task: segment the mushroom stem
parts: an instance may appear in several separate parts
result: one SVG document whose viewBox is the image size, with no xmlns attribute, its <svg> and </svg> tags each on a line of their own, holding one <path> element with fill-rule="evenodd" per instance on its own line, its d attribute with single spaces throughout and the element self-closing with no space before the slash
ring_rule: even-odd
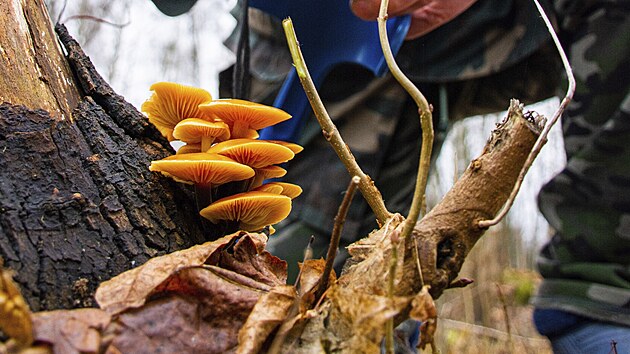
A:
<svg viewBox="0 0 630 354">
<path fill-rule="evenodd" d="M 198 212 L 212 203 L 212 188 L 211 184 L 195 184 L 195 199 Z M 212 224 L 206 219 L 200 216 L 202 230 L 204 234 L 204 237 L 208 238 L 211 233 L 212 235 Z"/>
<path fill-rule="evenodd" d="M 207 152 L 210 148 L 215 139 L 214 137 L 208 136 L 203 136 L 201 139 L 201 152 Z"/>
<path fill-rule="evenodd" d="M 225 197 L 244 192 L 248 190 L 250 178 L 245 180 L 229 182 L 219 186 L 215 186 L 212 190 L 212 200 L 218 200 Z M 204 208 L 208 206 L 207 204 Z"/>
<path fill-rule="evenodd" d="M 231 139 L 244 138 L 248 136 L 249 125 L 247 123 L 237 120 L 235 120 L 232 127 L 231 135 Z"/>
<path fill-rule="evenodd" d="M 196 183 L 195 186 L 195 195 L 197 207 L 199 211 L 206 207 L 212 203 L 212 184 L 204 184 Z"/>
</svg>

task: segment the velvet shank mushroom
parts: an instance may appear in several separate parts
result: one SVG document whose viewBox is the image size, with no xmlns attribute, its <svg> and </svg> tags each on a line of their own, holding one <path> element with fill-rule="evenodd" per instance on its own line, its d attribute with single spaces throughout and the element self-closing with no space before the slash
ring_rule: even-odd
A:
<svg viewBox="0 0 630 354">
<path fill-rule="evenodd" d="M 176 154 L 182 154 L 197 153 L 201 152 L 201 144 L 199 143 L 189 143 L 184 145 L 183 145 L 177 150 Z"/>
<path fill-rule="evenodd" d="M 299 153 L 305 149 L 301 146 L 295 143 L 279 140 L 266 140 L 266 141 L 278 144 L 286 147 L 293 151 L 295 155 Z"/>
<path fill-rule="evenodd" d="M 151 162 L 150 170 L 160 172 L 165 175 L 170 177 L 179 182 L 191 184 L 198 184 L 202 185 L 209 184 L 218 185 L 233 181 L 248 179 L 254 176 L 255 172 L 251 167 L 242 164 L 222 155 L 205 153 L 191 153 L 187 154 L 173 155 L 160 160 Z"/>
<path fill-rule="evenodd" d="M 235 139 L 219 143 L 211 147 L 208 152 L 226 156 L 238 162 L 252 167 L 256 172 L 256 176 L 239 190 L 236 192 L 241 192 L 259 186 L 266 177 L 260 178 L 259 170 L 274 165 L 286 162 L 294 157 L 294 153 L 288 148 L 281 145 L 262 140 L 244 139 Z M 283 175 L 287 172 L 282 169 Z"/>
<path fill-rule="evenodd" d="M 291 115 L 277 108 L 253 102 L 236 99 L 221 99 L 200 105 L 199 108 L 206 116 L 215 117 L 227 123 L 231 128 L 231 134 L 233 138 L 242 138 L 251 137 L 256 130 L 264 128 L 273 125 L 291 118 Z"/>
<path fill-rule="evenodd" d="M 173 134 L 174 138 L 182 141 L 186 143 L 200 143 L 200 152 L 207 152 L 215 140 L 220 141 L 224 141 L 230 138 L 229 126 L 223 122 L 211 122 L 203 119 L 195 118 L 188 118 L 181 121 L 174 127 Z"/>
<path fill-rule="evenodd" d="M 278 194 L 284 195 L 289 197 L 293 199 L 300 195 L 303 191 L 301 187 L 295 184 L 284 182 L 269 182 L 258 187 L 252 190 L 256 191 L 260 191 Z"/>
<path fill-rule="evenodd" d="M 278 144 L 269 142 L 263 140 L 245 139 L 234 139 L 218 143 L 208 150 L 209 153 L 214 153 L 226 156 L 238 162 L 249 166 L 255 169 L 286 162 L 294 157 L 294 153 L 288 148 Z"/>
<path fill-rule="evenodd" d="M 146 113 L 150 122 L 170 141 L 175 140 L 172 133 L 175 126 L 182 120 L 187 118 L 202 117 L 202 114 L 198 108 L 200 104 L 211 102 L 212 98 L 209 92 L 199 88 L 168 82 L 159 82 L 152 85 L 149 89 L 154 92 L 151 97 L 141 105 L 141 110 Z"/>
<path fill-rule="evenodd" d="M 258 231 L 269 225 L 277 223 L 281 221 L 289 215 L 291 208 L 291 200 L 289 197 L 272 193 L 256 191 L 251 191 L 226 197 L 216 201 L 209 206 L 201 210 L 200 214 L 211 222 L 218 225 L 221 221 L 238 222 L 238 230 L 251 231 Z"/>
<path fill-rule="evenodd" d="M 150 171 L 157 171 L 178 181 L 183 183 L 194 184 L 198 210 L 208 206 L 212 201 L 212 188 L 230 182 L 244 180 L 252 178 L 255 174 L 254 170 L 250 167 L 239 163 L 227 157 L 221 155 L 205 153 L 190 153 L 170 156 L 164 159 L 152 162 L 150 166 Z"/>
<path fill-rule="evenodd" d="M 287 172 L 284 168 L 274 165 L 261 168 L 255 168 L 255 176 L 253 180 L 250 185 L 250 188 L 256 188 L 262 185 L 263 181 L 269 179 L 273 178 L 277 178 L 285 176 Z"/>
</svg>

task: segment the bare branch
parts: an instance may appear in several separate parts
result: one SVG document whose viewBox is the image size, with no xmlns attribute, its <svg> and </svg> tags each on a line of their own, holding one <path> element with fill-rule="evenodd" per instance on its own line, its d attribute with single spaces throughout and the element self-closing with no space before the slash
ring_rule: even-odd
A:
<svg viewBox="0 0 630 354">
<path fill-rule="evenodd" d="M 420 91 L 404 74 L 397 65 L 390 47 L 386 27 L 388 0 L 382 0 L 379 13 L 378 22 L 379 37 L 383 53 L 390 71 L 394 77 L 410 95 L 417 105 L 419 114 L 422 133 L 422 143 L 415 190 L 410 211 L 404 226 L 401 237 L 406 240 L 410 239 L 414 227 L 420 215 L 423 203 L 428 177 L 434 136 L 432 118 L 432 110 L 425 97 Z"/>
<path fill-rule="evenodd" d="M 290 18 L 283 20 L 283 26 L 289 47 L 296 70 L 298 76 L 317 119 L 322 129 L 322 133 L 332 146 L 336 153 L 351 175 L 360 177 L 361 181 L 359 185 L 359 189 L 367 202 L 375 214 L 378 221 L 382 224 L 392 215 L 386 208 L 381 193 L 375 186 L 371 178 L 361 170 L 354 157 L 342 138 L 339 132 L 329 116 L 311 78 L 302 55 L 292 22 Z"/>
<path fill-rule="evenodd" d="M 316 298 L 320 298 L 327 288 L 330 275 L 333 268 L 334 261 L 338 250 L 341 233 L 349 208 L 351 202 L 356 192 L 356 188 L 360 182 L 360 178 L 358 176 L 354 176 L 351 180 L 347 188 L 346 193 L 339 208 L 337 215 L 336 215 L 330 242 L 326 258 L 326 263 L 322 275 L 318 289 L 316 293 Z"/>
</svg>

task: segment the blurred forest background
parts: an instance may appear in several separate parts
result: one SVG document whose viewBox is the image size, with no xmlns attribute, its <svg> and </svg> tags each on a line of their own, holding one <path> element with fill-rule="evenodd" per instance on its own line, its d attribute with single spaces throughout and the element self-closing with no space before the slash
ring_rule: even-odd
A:
<svg viewBox="0 0 630 354">
<path fill-rule="evenodd" d="M 177 17 L 164 16 L 149 0 L 46 0 L 52 20 L 63 22 L 91 58 L 98 70 L 116 91 L 137 107 L 150 96 L 149 86 L 156 81 L 171 81 L 201 87 L 218 97 L 218 73 L 232 64 L 235 56 L 222 44 L 236 26 L 236 20 L 229 13 L 237 0 L 199 0 L 189 12 Z M 439 317 L 438 347 L 444 353 L 542 353 L 551 352 L 547 341 L 538 335 L 531 323 L 531 310 L 528 301 L 540 278 L 535 269 L 535 259 L 539 249 L 549 236 L 549 227 L 537 210 L 536 197 L 539 188 L 563 167 L 565 160 L 559 127 L 554 127 L 548 143 L 528 174 L 513 208 L 505 221 L 490 229 L 477 245 L 466 261 L 460 276 L 473 278 L 476 282 L 467 288 L 448 291 L 438 300 Z M 503 112 L 492 115 L 471 117 L 452 126 L 430 178 L 427 202 L 429 207 L 436 204 L 465 169 L 468 163 L 479 154 L 495 123 L 502 118 Z M 528 108 L 550 117 L 558 105 L 558 99 L 550 99 Z"/>
</svg>

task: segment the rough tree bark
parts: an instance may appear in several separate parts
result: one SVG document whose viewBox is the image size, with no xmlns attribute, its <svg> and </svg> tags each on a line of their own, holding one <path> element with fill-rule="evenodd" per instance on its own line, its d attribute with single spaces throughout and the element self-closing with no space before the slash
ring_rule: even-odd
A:
<svg viewBox="0 0 630 354">
<path fill-rule="evenodd" d="M 0 254 L 6 267 L 16 270 L 16 279 L 33 310 L 90 306 L 93 292 L 98 283 L 144 262 L 154 256 L 189 247 L 203 240 L 190 190 L 147 171 L 150 161 L 172 153 L 170 146 L 136 109 L 113 91 L 96 72 L 91 64 L 62 26 L 56 27 L 69 55 L 67 60 L 59 45 L 43 2 L 38 1 L 11 1 L 0 9 Z"/>
</svg>

